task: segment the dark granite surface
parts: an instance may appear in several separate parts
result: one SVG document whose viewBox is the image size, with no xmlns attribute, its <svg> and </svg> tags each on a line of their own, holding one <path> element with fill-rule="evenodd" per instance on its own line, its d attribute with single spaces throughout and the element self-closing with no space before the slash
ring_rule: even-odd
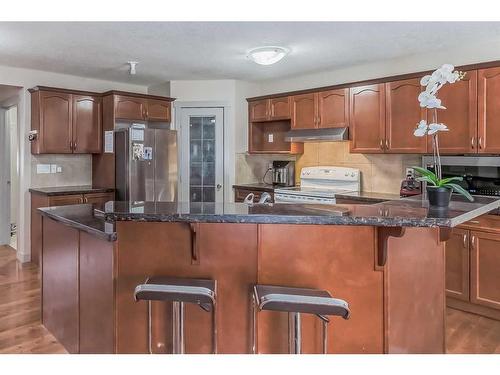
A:
<svg viewBox="0 0 500 375">
<path fill-rule="evenodd" d="M 302 204 L 268 204 L 248 206 L 242 203 L 216 204 L 204 203 L 188 203 L 184 202 L 174 203 L 162 202 L 158 203 L 148 202 L 133 203 L 129 202 L 107 202 L 104 215 L 107 221 L 121 221 L 190 222 L 233 223 L 305 224 L 356 225 L 423 227 L 453 227 L 500 207 L 500 200 L 495 198 L 479 197 L 472 203 L 455 194 L 448 209 L 432 209 L 428 207 L 428 203 L 419 196 L 411 198 L 406 198 L 371 204 L 348 204 L 326 205 Z"/>
<path fill-rule="evenodd" d="M 80 205 L 59 206 L 57 207 L 39 208 L 38 211 L 44 216 L 48 217 L 79 230 L 81 230 L 105 240 L 110 241 L 116 241 L 116 235 L 114 223 L 106 222 L 102 216 L 96 215 L 92 204 L 82 204 Z"/>
<path fill-rule="evenodd" d="M 371 203 L 377 203 L 392 200 L 399 200 L 400 196 L 397 194 L 382 193 L 372 192 L 352 192 L 348 193 L 335 193 L 335 197 L 340 200 L 343 199 L 347 199 L 355 201 Z"/>
<path fill-rule="evenodd" d="M 270 184 L 260 183 L 251 183 L 247 184 L 237 184 L 233 185 L 233 188 L 237 188 L 251 190 L 255 191 L 274 192 L 275 188 L 276 189 L 280 187 L 275 185 Z"/>
<path fill-rule="evenodd" d="M 60 195 L 85 194 L 86 193 L 98 193 L 113 192 L 115 189 L 105 188 L 93 188 L 92 186 L 84 185 L 82 186 L 66 186 L 52 187 L 30 188 L 29 190 L 31 193 L 35 193 L 49 196 Z"/>
</svg>

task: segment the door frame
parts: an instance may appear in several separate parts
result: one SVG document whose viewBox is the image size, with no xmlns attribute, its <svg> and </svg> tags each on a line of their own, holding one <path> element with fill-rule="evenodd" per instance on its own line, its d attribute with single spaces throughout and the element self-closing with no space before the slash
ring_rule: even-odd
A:
<svg viewBox="0 0 500 375">
<path fill-rule="evenodd" d="M 232 108 L 229 101 L 178 101 L 174 102 L 173 111 L 174 125 L 173 129 L 179 132 L 178 142 L 179 170 L 180 171 L 182 156 L 180 144 L 181 122 L 182 122 L 181 113 L 183 108 L 223 108 L 223 191 L 224 203 L 233 202 L 234 198 L 232 186 L 234 185 L 235 177 L 235 153 L 234 130 L 234 126 L 230 119 L 232 118 Z M 179 174 L 178 185 L 178 191 L 181 192 L 182 188 L 181 176 Z"/>
</svg>

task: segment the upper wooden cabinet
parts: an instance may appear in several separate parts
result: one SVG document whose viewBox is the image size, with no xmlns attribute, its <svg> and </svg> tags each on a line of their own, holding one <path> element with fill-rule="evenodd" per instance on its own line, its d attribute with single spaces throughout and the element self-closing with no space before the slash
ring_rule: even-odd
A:
<svg viewBox="0 0 500 375">
<path fill-rule="evenodd" d="M 159 99 L 151 99 L 146 96 L 142 97 L 129 95 L 123 95 L 119 94 L 114 96 L 115 116 L 116 119 L 147 121 L 152 121 L 171 122 L 171 98 Z"/>
<path fill-rule="evenodd" d="M 252 101 L 249 102 L 249 122 L 261 122 L 281 120 L 285 120 L 290 119 L 290 97 L 278 97 L 274 98 Z"/>
<path fill-rule="evenodd" d="M 115 111 L 115 118 L 119 119 L 136 120 L 144 120 L 146 113 L 146 99 L 120 95 L 116 95 L 114 99 Z"/>
<path fill-rule="evenodd" d="M 31 144 L 32 154 L 57 154 L 80 153 L 100 153 L 102 140 L 101 127 L 101 99 L 98 94 L 86 93 L 61 89 L 37 87 L 31 89 L 31 123 L 32 129 L 38 132 L 37 137 Z"/>
<path fill-rule="evenodd" d="M 332 128 L 341 127 L 347 127 L 349 123 L 349 89 L 339 89 L 292 96 L 292 129 L 298 129 Z"/>
<path fill-rule="evenodd" d="M 102 138 L 100 135 L 102 132 L 102 121 L 101 110 L 102 101 L 100 97 L 84 95 L 73 95 L 73 119 L 72 123 L 73 141 L 73 153 L 100 153 L 102 149 Z"/>
<path fill-rule="evenodd" d="M 385 124 L 386 120 L 385 111 L 385 84 L 376 84 L 365 86 L 350 88 L 350 131 L 351 143 L 350 148 L 351 152 L 362 153 L 383 153 L 385 149 Z"/>
<path fill-rule="evenodd" d="M 347 127 L 349 124 L 349 88 L 342 89 L 323 91 L 317 93 L 317 104 L 318 128 L 328 128 Z"/>
<path fill-rule="evenodd" d="M 464 79 L 453 84 L 444 85 L 438 92 L 438 97 L 442 100 L 442 105 L 446 107 L 446 110 L 437 110 L 438 122 L 446 124 L 450 130 L 439 134 L 439 149 L 442 154 L 455 154 L 476 153 L 477 147 L 477 71 L 467 71 Z M 432 122 L 432 110 L 428 110 L 428 121 Z M 428 151 L 432 151 L 431 139 L 429 136 Z"/>
<path fill-rule="evenodd" d="M 478 138 L 477 144 L 479 153 L 500 153 L 500 67 L 484 69 L 478 71 Z"/>
<path fill-rule="evenodd" d="M 387 153 L 427 153 L 427 141 L 426 137 L 415 137 L 413 134 L 415 128 L 420 120 L 426 119 L 426 110 L 420 107 L 418 100 L 418 96 L 422 90 L 420 84 L 420 78 L 390 82 L 385 84 L 386 106 L 386 121 L 384 146 Z"/>
</svg>

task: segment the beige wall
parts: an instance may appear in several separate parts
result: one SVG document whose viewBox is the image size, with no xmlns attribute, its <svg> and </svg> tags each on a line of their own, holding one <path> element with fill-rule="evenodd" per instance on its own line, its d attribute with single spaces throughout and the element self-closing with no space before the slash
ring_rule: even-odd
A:
<svg viewBox="0 0 500 375">
<path fill-rule="evenodd" d="M 31 161 L 32 165 L 31 172 L 31 187 L 37 187 L 68 186 L 89 185 L 92 184 L 92 155 L 33 155 Z M 62 168 L 62 172 L 53 174 L 37 174 L 36 167 L 37 164 L 54 164 Z"/>
<path fill-rule="evenodd" d="M 405 177 L 405 168 L 416 165 L 420 165 L 421 161 L 419 155 L 376 154 L 369 155 L 349 153 L 349 141 L 342 142 L 329 142 L 305 143 L 304 154 L 297 158 L 296 170 L 297 182 L 299 173 L 301 168 L 307 166 L 321 166 L 321 165 L 350 167 L 359 169 L 361 172 L 361 190 L 369 192 L 394 193 L 399 194 L 401 180 Z"/>
</svg>

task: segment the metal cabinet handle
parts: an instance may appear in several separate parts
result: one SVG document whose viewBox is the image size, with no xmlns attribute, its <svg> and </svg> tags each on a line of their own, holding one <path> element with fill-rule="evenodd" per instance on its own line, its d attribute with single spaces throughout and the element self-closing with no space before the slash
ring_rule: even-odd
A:
<svg viewBox="0 0 500 375">
<path fill-rule="evenodd" d="M 80 203 L 84 203 L 84 198 L 82 197 L 79 198 Z"/>
<path fill-rule="evenodd" d="M 478 140 L 479 149 L 482 149 L 482 137 L 479 137 Z"/>
<path fill-rule="evenodd" d="M 476 240 L 476 236 L 474 235 L 472 235 L 471 240 L 471 248 L 474 249 Z"/>
<path fill-rule="evenodd" d="M 382 149 L 384 149 L 383 141 L 384 140 L 380 139 L 380 149 L 384 150 Z"/>
<path fill-rule="evenodd" d="M 385 147 L 387 151 L 389 148 L 389 143 L 387 139 L 385 141 Z"/>
<path fill-rule="evenodd" d="M 463 247 L 466 248 L 467 248 L 467 241 L 468 243 L 467 238 L 467 234 L 463 234 Z"/>
<path fill-rule="evenodd" d="M 190 223 L 191 237 L 191 255 L 192 263 L 198 263 L 199 261 L 199 257 L 197 243 L 197 239 L 196 224 L 194 223 Z"/>
<path fill-rule="evenodd" d="M 475 139 L 473 136 L 471 139 L 471 148 L 474 149 L 475 147 Z"/>
</svg>

